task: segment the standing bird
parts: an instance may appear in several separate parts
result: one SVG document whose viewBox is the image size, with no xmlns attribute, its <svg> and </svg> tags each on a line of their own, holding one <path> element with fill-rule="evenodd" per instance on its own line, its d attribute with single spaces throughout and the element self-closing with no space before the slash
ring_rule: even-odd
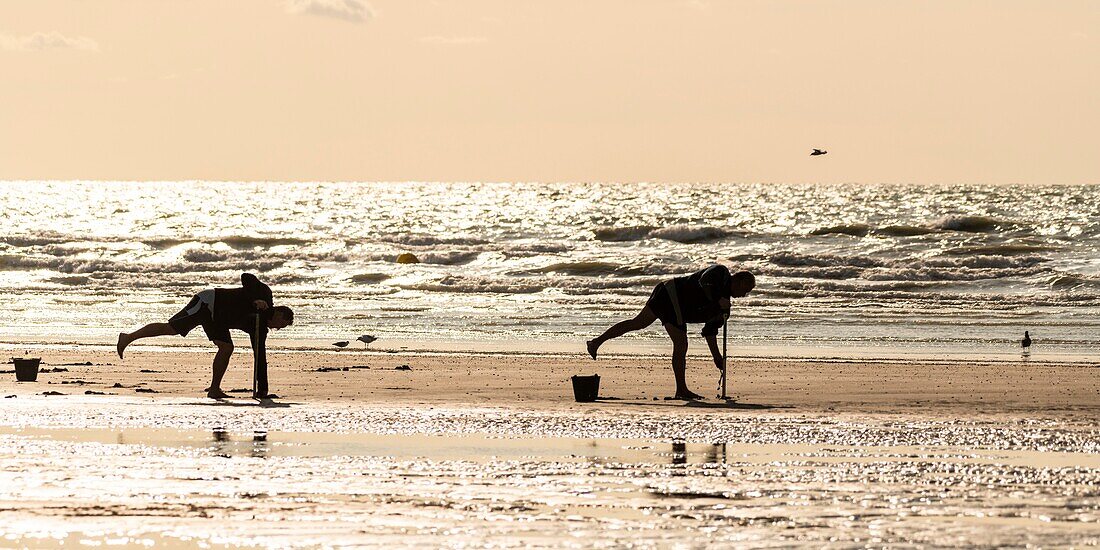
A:
<svg viewBox="0 0 1100 550">
<path fill-rule="evenodd" d="M 1024 337 L 1021 341 L 1021 346 L 1024 351 L 1029 351 L 1030 347 L 1032 344 L 1032 339 L 1031 339 L 1028 331 L 1025 331 Z"/>
<path fill-rule="evenodd" d="M 333 345 L 339 348 L 343 348 L 348 346 L 350 342 L 346 341 L 339 341 L 341 342 L 337 342 L 333 343 Z"/>
<path fill-rule="evenodd" d="M 824 155 L 828 153 L 827 151 L 815 148 L 811 152 L 810 156 L 815 156 Z"/>
<path fill-rule="evenodd" d="M 358 341 L 363 342 L 365 348 L 371 343 L 377 340 L 376 336 L 366 335 L 362 335 L 356 339 Z"/>
</svg>

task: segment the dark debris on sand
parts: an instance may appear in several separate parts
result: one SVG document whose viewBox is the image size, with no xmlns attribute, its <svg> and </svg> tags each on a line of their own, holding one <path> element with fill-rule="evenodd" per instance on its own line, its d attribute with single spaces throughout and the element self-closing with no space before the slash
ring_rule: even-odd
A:
<svg viewBox="0 0 1100 550">
<path fill-rule="evenodd" d="M 83 393 L 86 395 L 108 395 L 104 392 L 96 391 L 92 390 L 87 390 Z"/>
<path fill-rule="evenodd" d="M 320 367 L 313 370 L 316 372 L 336 372 L 340 371 L 363 370 L 368 370 L 372 368 L 367 365 L 354 365 L 356 366 L 340 367 Z"/>
<path fill-rule="evenodd" d="M 159 392 L 153 389 L 149 388 L 136 388 L 134 391 L 138 393 L 159 393 Z"/>
<path fill-rule="evenodd" d="M 15 398 L 18 396 L 13 394 L 12 395 L 8 395 L 4 397 L 6 399 Z"/>
<path fill-rule="evenodd" d="M 42 393 L 42 395 L 47 396 L 56 396 L 67 395 L 65 394 L 60 392 L 52 391 L 47 391 Z"/>
<path fill-rule="evenodd" d="M 251 393 L 252 391 L 251 389 L 245 388 L 238 388 L 234 389 L 231 389 L 226 392 L 228 393 Z"/>
<path fill-rule="evenodd" d="M 406 364 L 404 365 L 396 366 L 394 370 L 405 371 L 410 371 L 412 370 L 410 366 Z"/>
</svg>

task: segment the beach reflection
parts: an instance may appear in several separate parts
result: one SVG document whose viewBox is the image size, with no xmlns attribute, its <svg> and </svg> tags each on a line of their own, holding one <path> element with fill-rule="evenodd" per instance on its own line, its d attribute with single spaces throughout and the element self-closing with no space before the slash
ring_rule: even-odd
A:
<svg viewBox="0 0 1100 550">
<path fill-rule="evenodd" d="M 668 456 L 672 465 L 698 464 L 721 464 L 726 462 L 726 443 L 708 444 L 689 444 L 683 441 L 673 441 Z"/>
<path fill-rule="evenodd" d="M 1030 419 L 936 420 L 888 416 L 836 419 L 827 416 L 695 414 L 668 417 L 619 411 L 574 413 L 424 407 L 347 409 L 324 407 L 277 411 L 248 410 L 199 410 L 187 405 L 103 402 L 93 417 L 85 407 L 28 399 L 0 404 L 1 417 L 57 428 L 0 425 L 0 519 L 8 546 L 39 548 L 56 539 L 70 546 L 163 541 L 167 546 L 292 547 L 560 547 L 562 541 L 583 540 L 591 547 L 667 547 L 673 538 L 685 547 L 740 546 L 767 540 L 778 546 L 865 546 L 872 532 L 878 547 L 919 543 L 929 546 L 1088 546 L 1100 539 L 1100 454 L 1094 421 L 1069 419 L 1046 423 Z M 205 426 L 201 429 L 148 428 L 152 425 Z M 304 431 L 293 427 L 323 425 L 333 431 Z M 553 429 L 584 436 L 553 436 Z M 680 440 L 657 431 L 676 431 Z"/>
<path fill-rule="evenodd" d="M 253 433 L 250 441 L 234 441 L 230 433 L 223 428 L 213 428 L 210 448 L 215 457 L 226 458 L 241 457 L 245 456 L 264 459 L 268 457 L 270 449 L 268 441 L 268 433 L 264 430 L 258 430 Z"/>
</svg>

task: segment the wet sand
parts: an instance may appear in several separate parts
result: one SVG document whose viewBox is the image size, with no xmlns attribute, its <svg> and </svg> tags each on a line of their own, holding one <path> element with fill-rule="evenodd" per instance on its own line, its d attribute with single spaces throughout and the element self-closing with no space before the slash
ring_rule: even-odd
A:
<svg viewBox="0 0 1100 550">
<path fill-rule="evenodd" d="M 568 408 L 656 405 L 669 408 L 717 405 L 717 371 L 709 360 L 689 357 L 688 378 L 691 388 L 709 399 L 697 404 L 663 400 L 675 389 L 667 357 L 609 356 L 594 362 L 586 356 L 482 354 L 398 354 L 347 350 L 340 352 L 271 352 L 270 390 L 283 398 L 299 402 L 426 403 Z M 796 412 L 872 412 L 940 415 L 1009 414 L 1060 418 L 1070 416 L 1100 418 L 1100 368 L 1090 364 L 1031 361 L 979 362 L 947 359 L 918 361 L 733 359 L 728 390 L 731 408 L 790 410 Z M 54 392 L 81 394 L 88 390 L 123 395 L 202 397 L 209 382 L 212 353 L 130 350 L 122 361 L 110 350 L 43 351 L 43 369 L 63 368 L 65 372 L 42 373 L 36 384 L 17 384 L 12 373 L 0 374 L 0 395 Z M 599 373 L 601 404 L 574 405 L 569 376 Z M 222 387 L 228 391 L 250 388 L 252 361 L 248 351 L 235 355 Z"/>
<path fill-rule="evenodd" d="M 737 400 L 688 404 L 660 399 L 671 392 L 671 374 L 662 358 L 612 357 L 595 362 L 580 357 L 493 355 L 403 355 L 383 353 L 272 353 L 272 390 L 284 398 L 261 404 L 243 396 L 218 402 L 204 397 L 210 353 L 133 351 L 123 363 L 105 351 L 44 352 L 47 370 L 36 383 L 15 383 L 13 374 L 0 374 L 0 405 L 0 545 L 47 547 L 82 544 L 198 546 L 533 547 L 878 546 L 908 543 L 935 546 L 1083 546 L 1100 544 L 1100 371 L 1089 366 L 1028 363 L 738 361 L 729 387 Z M 600 373 L 602 402 L 573 403 L 569 375 Z M 713 365 L 693 359 L 688 378 L 699 393 L 714 394 Z M 231 365 L 225 390 L 249 387 L 251 357 L 245 352 Z"/>
</svg>

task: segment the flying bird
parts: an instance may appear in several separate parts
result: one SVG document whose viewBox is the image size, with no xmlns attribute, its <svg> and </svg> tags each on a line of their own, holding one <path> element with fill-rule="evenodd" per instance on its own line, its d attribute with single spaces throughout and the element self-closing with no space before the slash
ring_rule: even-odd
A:
<svg viewBox="0 0 1100 550">
<path fill-rule="evenodd" d="M 824 155 L 828 153 L 827 151 L 815 148 L 811 152 L 810 156 L 815 156 Z"/>
<path fill-rule="evenodd" d="M 1028 331 L 1025 331 L 1024 337 L 1021 341 L 1021 347 L 1026 350 L 1028 350 L 1032 344 L 1032 340 L 1031 339 Z"/>
<path fill-rule="evenodd" d="M 365 347 L 371 343 L 377 340 L 377 337 L 370 335 L 362 335 L 356 339 L 358 341 L 363 342 Z"/>
<path fill-rule="evenodd" d="M 350 343 L 347 341 L 339 341 L 341 342 L 336 342 L 332 344 L 335 346 L 341 348 L 347 347 Z"/>
</svg>

